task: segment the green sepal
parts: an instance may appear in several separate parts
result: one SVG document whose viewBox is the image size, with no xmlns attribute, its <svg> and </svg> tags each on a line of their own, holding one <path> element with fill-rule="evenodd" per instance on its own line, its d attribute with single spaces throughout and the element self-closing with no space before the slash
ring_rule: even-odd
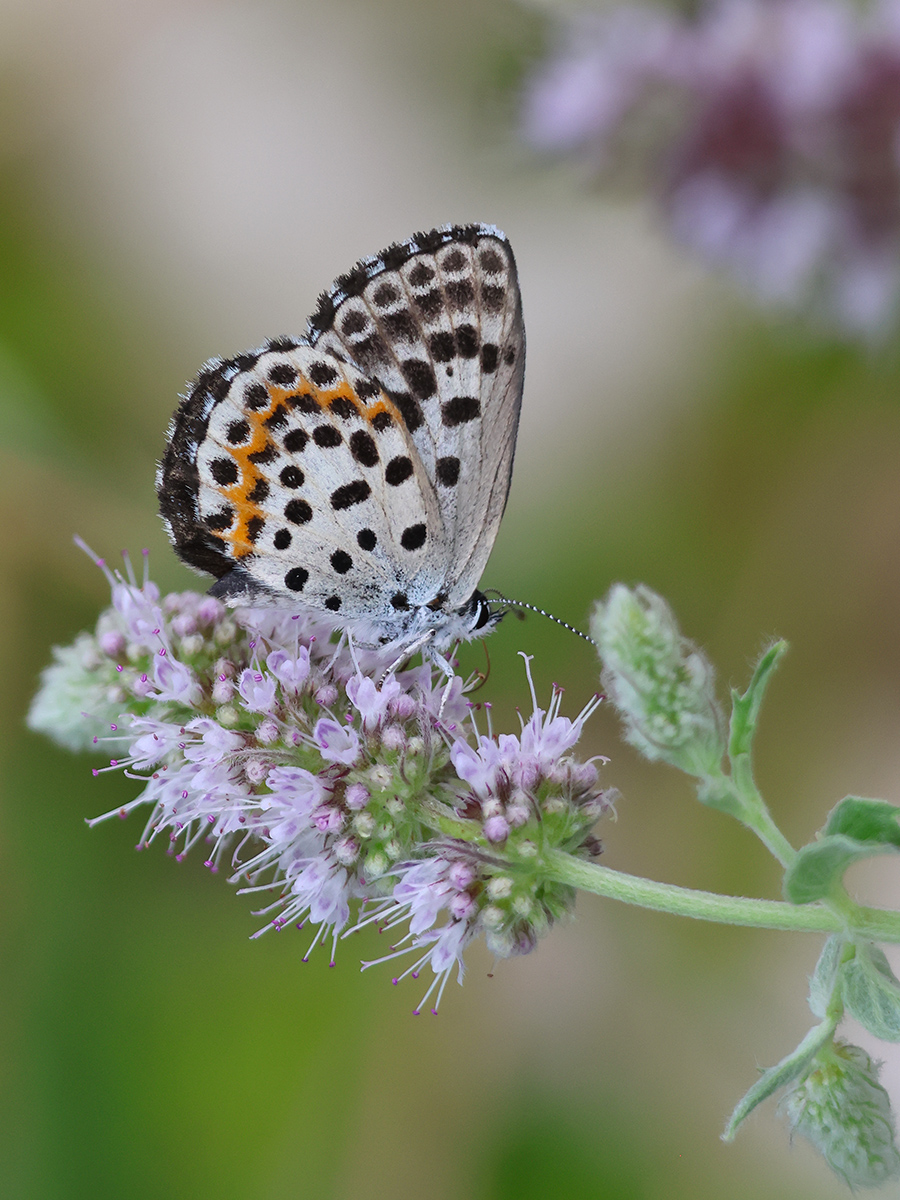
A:
<svg viewBox="0 0 900 1200">
<path fill-rule="evenodd" d="M 829 1019 L 812 1028 L 794 1051 L 774 1066 L 764 1071 L 760 1078 L 739 1102 L 731 1116 L 722 1135 L 722 1140 L 728 1142 L 733 1140 L 739 1126 L 753 1109 L 779 1089 L 798 1080 L 806 1074 L 808 1068 L 821 1049 L 832 1040 L 837 1021 Z"/>
<path fill-rule="evenodd" d="M 798 905 L 832 897 L 839 888 L 844 872 L 852 863 L 868 857 L 900 850 L 900 808 L 883 801 L 847 796 L 833 809 L 822 832 L 815 841 L 801 848 L 794 863 L 785 871 L 784 892 L 786 899 Z"/>
<path fill-rule="evenodd" d="M 857 944 L 855 957 L 844 966 L 842 976 L 843 997 L 848 1013 L 873 1035 L 887 1042 L 900 1042 L 900 983 L 894 975 L 882 950 L 872 943 Z"/>
<path fill-rule="evenodd" d="M 825 836 L 842 834 L 862 843 L 883 844 L 900 849 L 900 808 L 883 800 L 847 796 L 838 803 L 828 816 L 823 832 Z"/>
<path fill-rule="evenodd" d="M 773 644 L 760 658 L 746 691 L 742 694 L 732 688 L 732 712 L 730 721 L 728 753 L 733 762 L 737 756 L 750 753 L 759 713 L 766 687 L 782 655 L 787 651 L 788 643 L 782 640 Z"/>
<path fill-rule="evenodd" d="M 815 1016 L 824 1019 L 829 1010 L 840 970 L 848 953 L 853 954 L 853 948 L 848 946 L 844 938 L 839 935 L 832 935 L 826 941 L 810 981 L 810 987 L 808 1000 L 810 1008 Z"/>
</svg>

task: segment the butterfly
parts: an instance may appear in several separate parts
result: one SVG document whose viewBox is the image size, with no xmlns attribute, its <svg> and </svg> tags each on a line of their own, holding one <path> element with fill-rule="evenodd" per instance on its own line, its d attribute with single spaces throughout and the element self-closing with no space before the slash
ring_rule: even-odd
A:
<svg viewBox="0 0 900 1200">
<path fill-rule="evenodd" d="M 488 632 L 502 616 L 477 588 L 497 533 L 509 491 L 524 378 L 525 337 L 515 260 L 506 236 L 491 225 L 447 225 L 412 237 L 360 262 L 321 296 L 303 337 L 274 338 L 252 352 L 207 362 L 175 412 L 157 477 L 160 511 L 176 551 L 186 564 L 217 577 L 209 592 L 232 605 L 276 605 L 323 614 L 365 646 L 442 649 Z"/>
</svg>

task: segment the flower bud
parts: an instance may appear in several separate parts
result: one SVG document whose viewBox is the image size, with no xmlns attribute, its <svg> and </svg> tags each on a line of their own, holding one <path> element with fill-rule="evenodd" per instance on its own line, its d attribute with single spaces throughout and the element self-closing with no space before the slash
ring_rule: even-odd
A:
<svg viewBox="0 0 900 1200">
<path fill-rule="evenodd" d="M 819 1052 L 812 1071 L 786 1097 L 782 1104 L 794 1130 L 809 1139 L 824 1156 L 834 1171 L 851 1187 L 876 1186 L 900 1176 L 900 1157 L 895 1142 L 895 1133 L 888 1094 L 878 1082 L 879 1067 L 862 1048 L 837 1041 Z"/>
<path fill-rule="evenodd" d="M 604 665 L 602 682 L 625 724 L 626 738 L 649 759 L 666 761 L 696 776 L 717 775 L 725 749 L 722 717 L 713 692 L 713 669 L 703 654 L 682 636 L 671 610 L 662 598 L 643 585 L 632 590 L 618 583 L 596 608 L 590 627 Z"/>
<path fill-rule="evenodd" d="M 107 631 L 99 636 L 98 640 L 100 648 L 104 653 L 111 658 L 116 658 L 122 655 L 126 648 L 126 644 L 124 636 L 119 631 Z"/>
</svg>

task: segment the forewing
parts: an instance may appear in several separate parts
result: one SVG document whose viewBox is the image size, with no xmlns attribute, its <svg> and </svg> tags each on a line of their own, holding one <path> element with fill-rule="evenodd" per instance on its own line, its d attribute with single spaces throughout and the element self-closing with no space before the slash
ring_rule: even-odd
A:
<svg viewBox="0 0 900 1200">
<path fill-rule="evenodd" d="M 403 610 L 433 601 L 446 573 L 446 536 L 437 496 L 396 404 L 365 374 L 319 347 L 284 339 L 238 359 L 208 363 L 176 414 L 158 480 L 160 506 L 176 548 L 187 562 L 220 577 L 212 593 L 244 603 L 261 598 L 289 601 L 351 619 L 364 617 L 388 629 Z"/>
<path fill-rule="evenodd" d="M 494 542 L 509 490 L 523 385 L 525 344 L 520 295 L 514 258 L 504 234 L 489 225 L 450 226 L 420 235 L 361 262 L 322 297 L 309 325 L 309 341 L 340 356 L 348 356 L 387 392 L 397 406 L 439 500 L 447 542 L 442 590 L 450 608 L 466 603 L 478 583 Z"/>
</svg>

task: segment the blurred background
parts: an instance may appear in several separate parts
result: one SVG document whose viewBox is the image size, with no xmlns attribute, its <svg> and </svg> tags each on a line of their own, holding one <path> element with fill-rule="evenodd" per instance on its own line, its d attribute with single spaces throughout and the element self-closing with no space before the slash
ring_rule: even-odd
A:
<svg viewBox="0 0 900 1200">
<path fill-rule="evenodd" d="M 484 582 L 584 627 L 592 604 L 614 580 L 643 581 L 664 594 L 718 667 L 722 688 L 744 684 L 765 638 L 784 635 L 792 649 L 771 689 L 758 744 L 758 777 L 782 830 L 800 845 L 847 792 L 900 802 L 900 370 L 894 334 L 856 340 L 791 310 L 766 308 L 675 240 L 651 188 L 604 186 L 582 159 L 540 155 L 522 130 L 523 95 L 556 43 L 553 12 L 500 0 L 3 0 L 0 16 L 0 622 L 4 662 L 0 902 L 0 1192 L 32 1200 L 213 1197 L 252 1200 L 427 1196 L 430 1200 L 839 1198 L 847 1191 L 767 1103 L 728 1148 L 718 1140 L 727 1113 L 764 1067 L 791 1050 L 812 1022 L 804 997 L 819 939 L 688 923 L 590 898 L 528 958 L 496 964 L 476 946 L 464 989 L 448 988 L 439 1017 L 411 1018 L 419 985 L 391 988 L 388 967 L 358 974 L 376 941 L 344 944 L 335 970 L 321 953 L 303 965 L 304 935 L 248 940 L 259 919 L 194 857 L 177 866 L 158 846 L 136 856 L 141 818 L 87 830 L 83 820 L 130 799 L 137 785 L 26 732 L 23 717 L 51 648 L 93 624 L 109 593 L 101 575 L 71 542 L 77 531 L 103 556 L 149 546 L 152 574 L 165 590 L 204 586 L 174 559 L 155 511 L 154 470 L 178 393 L 210 355 L 237 353 L 274 334 L 300 333 L 320 291 L 361 256 L 441 222 L 493 221 L 507 232 L 518 258 L 529 343 L 523 416 L 510 503 Z M 603 779 L 623 792 L 616 822 L 601 827 L 607 865 L 686 886 L 777 898 L 780 873 L 760 844 L 724 816 L 700 808 L 676 772 L 644 764 L 620 741 L 612 712 L 599 713 L 583 749 L 611 757 Z M 489 641 L 495 728 L 517 729 L 515 706 L 531 707 L 518 650 L 530 652 L 540 697 L 558 680 L 573 716 L 597 687 L 597 665 L 585 643 L 537 617 L 506 620 Z M 857 894 L 869 903 L 900 903 L 895 862 L 882 858 L 855 870 Z M 883 1081 L 900 1103 L 900 1053 L 847 1031 L 886 1062 Z M 479 646 L 465 650 L 465 666 L 484 665 Z"/>
</svg>

